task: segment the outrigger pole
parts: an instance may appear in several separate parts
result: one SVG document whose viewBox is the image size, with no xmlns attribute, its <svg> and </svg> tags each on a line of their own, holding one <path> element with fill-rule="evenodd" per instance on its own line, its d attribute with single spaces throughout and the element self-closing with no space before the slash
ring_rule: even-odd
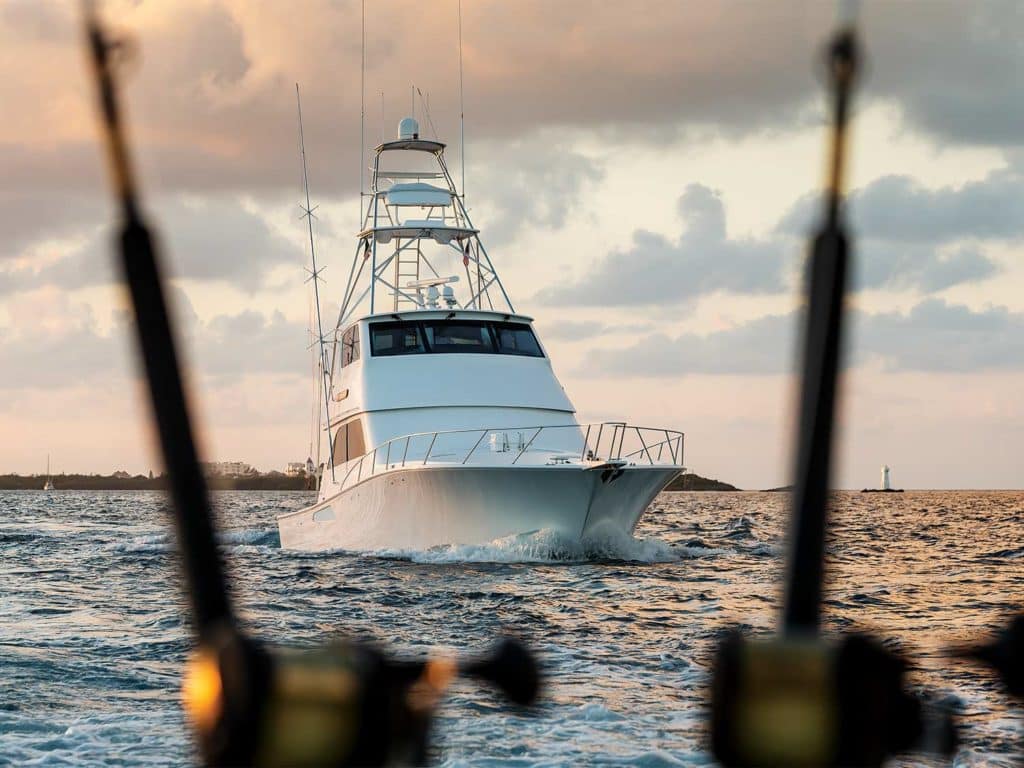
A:
<svg viewBox="0 0 1024 768">
<path fill-rule="evenodd" d="M 328 363 L 328 354 L 323 330 L 319 296 L 320 273 L 324 270 L 316 266 L 315 241 L 312 225 L 315 207 L 311 207 L 301 108 L 299 85 L 295 83 L 296 93 L 299 135 L 305 197 L 305 205 L 302 209 L 303 217 L 307 219 L 311 260 L 310 276 L 307 281 L 312 281 L 317 327 L 317 342 L 319 351 L 321 387 L 324 399 L 324 408 L 318 419 L 318 440 L 320 429 L 320 419 L 326 414 L 327 424 L 328 454 L 332 476 L 334 478 L 334 462 L 333 441 L 330 424 L 331 373 Z M 318 489 L 320 469 L 317 465 L 318 481 Z"/>
</svg>

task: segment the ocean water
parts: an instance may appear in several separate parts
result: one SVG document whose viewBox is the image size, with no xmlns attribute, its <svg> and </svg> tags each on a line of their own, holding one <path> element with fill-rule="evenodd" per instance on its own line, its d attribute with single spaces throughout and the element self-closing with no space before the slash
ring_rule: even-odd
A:
<svg viewBox="0 0 1024 768">
<path fill-rule="evenodd" d="M 541 654 L 548 676 L 545 702 L 536 715 L 513 714 L 493 695 L 469 683 L 456 684 L 439 712 L 433 750 L 440 765 L 699 765 L 712 763 L 706 748 L 704 695 L 714 644 L 726 629 L 740 624 L 754 632 L 769 632 L 777 614 L 786 496 L 774 493 L 680 493 L 660 495 L 633 537 L 612 536 L 580 546 L 544 533 L 477 546 L 373 553 L 299 554 L 281 550 L 273 517 L 308 503 L 304 494 L 224 492 L 215 495 L 236 598 L 248 629 L 269 642 L 310 645 L 341 633 L 374 638 L 398 653 L 418 656 L 438 647 L 463 652 L 484 649 L 502 629 L 519 633 Z M 177 698 L 182 661 L 190 648 L 163 497 L 158 493 L 78 492 L 0 492 L 0 765 L 179 766 L 195 760 Z M 1005 697 L 986 671 L 945 656 L 944 647 L 976 638 L 1003 621 L 1024 597 L 1024 494 L 1015 492 L 910 492 L 898 495 L 838 494 L 833 519 L 827 611 L 828 629 L 871 629 L 914 652 L 913 685 L 942 697 L 960 712 L 964 741 L 956 765 L 1018 765 L 1024 708 Z M 901 765 L 933 764 L 911 755 Z"/>
</svg>

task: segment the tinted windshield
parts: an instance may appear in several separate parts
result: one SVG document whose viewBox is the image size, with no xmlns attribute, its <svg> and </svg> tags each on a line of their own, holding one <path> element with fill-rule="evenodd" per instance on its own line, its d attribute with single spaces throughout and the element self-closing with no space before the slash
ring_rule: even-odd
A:
<svg viewBox="0 0 1024 768">
<path fill-rule="evenodd" d="M 430 351 L 438 353 L 494 353 L 494 342 L 486 323 L 473 321 L 450 321 L 436 320 L 423 323 Z"/>
<path fill-rule="evenodd" d="M 370 327 L 370 332 L 372 355 L 379 356 L 396 355 L 422 353 L 426 351 L 421 330 L 418 323 L 406 322 L 373 323 Z"/>
<path fill-rule="evenodd" d="M 427 353 L 465 353 L 508 354 L 537 357 L 544 357 L 540 346 L 529 324 L 521 323 L 455 319 L 449 320 L 402 321 L 370 324 L 371 353 L 375 356 Z"/>
</svg>

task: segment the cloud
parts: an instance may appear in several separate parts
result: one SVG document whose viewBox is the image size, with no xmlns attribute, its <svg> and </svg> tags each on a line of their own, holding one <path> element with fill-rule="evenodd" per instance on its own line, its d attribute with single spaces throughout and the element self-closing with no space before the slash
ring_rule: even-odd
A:
<svg viewBox="0 0 1024 768">
<path fill-rule="evenodd" d="M 262 286 L 269 271 L 280 265 L 301 265 L 306 257 L 299 247 L 271 229 L 262 216 L 249 210 L 242 201 L 231 198 L 189 198 L 177 196 L 157 199 L 149 206 L 169 272 L 173 277 L 201 281 L 227 281 L 244 290 L 253 291 Z M 89 215 L 100 209 L 97 205 L 79 216 L 68 216 L 56 230 L 67 234 L 80 225 L 83 243 L 61 258 L 37 267 L 30 261 L 0 269 L 0 294 L 49 285 L 71 290 L 114 282 L 112 218 L 105 221 L 89 220 Z"/>
<path fill-rule="evenodd" d="M 871 237 L 896 241 L 939 243 L 968 238 L 983 239 L 1012 239 L 1024 236 L 1024 176 L 1008 170 L 992 172 L 984 180 L 969 182 L 959 187 L 929 190 L 906 176 L 887 176 L 873 182 L 852 198 L 851 203 L 858 222 Z"/>
<path fill-rule="evenodd" d="M 25 255 L 27 250 L 41 241 L 59 240 L 78 236 L 95 228 L 102 222 L 109 219 L 107 201 L 80 194 L 71 193 L 57 189 L 47 193 L 33 191 L 7 190 L 0 188 L 0 230 L 4 235 L 0 245 L 0 266 L 6 260 Z"/>
<path fill-rule="evenodd" d="M 848 203 L 851 221 L 861 237 L 901 243 L 918 243 L 936 245 L 966 239 L 989 240 L 1006 240 L 1024 237 L 1024 175 L 1013 169 L 1002 169 L 993 172 L 981 180 L 968 182 L 960 186 L 929 189 L 907 176 L 888 175 L 878 179 L 851 194 Z M 778 231 L 801 236 L 808 232 L 816 213 L 817 197 L 808 195 L 796 203 L 779 224 Z"/>
<path fill-rule="evenodd" d="M 89 305 L 71 302 L 64 293 L 49 288 L 21 296 L 10 306 L 15 322 L 12 327 L 0 329 L 0 390 L 35 389 L 63 389 L 87 384 L 107 388 L 114 382 L 124 382 L 134 371 L 135 342 L 132 315 L 122 311 L 112 314 L 113 324 L 109 330 L 101 330 Z M 307 332 L 301 324 L 289 322 L 278 312 L 266 315 L 253 311 L 218 316 L 201 323 L 181 289 L 170 289 L 184 359 L 194 366 L 196 375 L 217 380 L 267 374 L 307 377 L 310 369 Z M 31 315 L 34 323 L 25 323 L 24 316 Z"/>
<path fill-rule="evenodd" d="M 0 328 L 0 390 L 25 389 L 57 389 L 94 382 L 105 377 L 124 377 L 126 373 L 127 327 L 118 324 L 113 333 L 101 334 L 90 306 L 69 301 L 67 295 L 49 288 L 20 298 L 7 305 L 14 321 L 12 327 Z"/>
<path fill-rule="evenodd" d="M 681 304 L 713 291 L 731 291 L 747 293 L 770 293 L 782 290 L 785 283 L 786 260 L 780 247 L 775 243 L 748 238 L 732 239 L 727 236 L 724 205 L 718 193 L 699 183 L 687 186 L 678 203 L 679 214 L 685 225 L 684 231 L 674 242 L 661 235 L 643 230 L 634 231 L 632 247 L 623 252 L 613 252 L 596 263 L 589 272 L 573 284 L 543 289 L 535 299 L 541 303 L 580 305 L 652 305 Z"/>
<path fill-rule="evenodd" d="M 880 314 L 864 317 L 859 328 L 859 337 L 864 354 L 879 357 L 890 370 L 942 372 L 974 372 L 986 370 L 1019 370 L 1024 368 L 1024 314 L 1011 311 L 1004 307 L 995 307 L 976 312 L 964 306 L 948 304 L 938 299 L 930 299 L 920 303 L 907 314 Z"/>
<path fill-rule="evenodd" d="M 857 288 L 917 289 L 932 293 L 963 283 L 978 281 L 995 275 L 1000 267 L 978 249 L 978 244 L 996 241 L 1012 241 L 1024 238 L 1024 176 L 1012 167 L 992 172 L 982 180 L 930 190 L 908 176 L 887 175 L 850 194 L 848 203 L 849 217 L 857 249 L 854 271 Z M 779 234 L 803 238 L 812 230 L 819 203 L 817 195 L 807 195 L 797 201 L 783 217 L 776 229 Z"/>
<path fill-rule="evenodd" d="M 1024 144 L 1024 83 L 1019 75 L 1024 65 L 1024 13 L 1016 0 L 993 0 L 968 6 L 954 0 L 935 2 L 890 3 L 866 7 L 863 15 L 868 58 L 868 86 L 870 94 L 899 104 L 908 122 L 944 142 L 1009 147 Z"/>
<path fill-rule="evenodd" d="M 853 290 L 882 288 L 919 290 L 925 293 L 935 293 L 960 284 L 980 281 L 999 273 L 999 266 L 973 246 L 956 249 L 946 252 L 930 246 L 866 240 L 855 252 L 853 266 Z"/>
<path fill-rule="evenodd" d="M 877 360 L 888 371 L 973 372 L 997 370 L 1024 370 L 1024 313 L 1013 312 L 1002 306 L 977 311 L 938 299 L 925 299 L 906 313 L 866 313 L 851 310 L 846 313 L 847 365 L 858 365 Z M 586 375 L 659 377 L 710 374 L 741 375 L 772 375 L 795 371 L 796 338 L 804 321 L 800 311 L 785 315 L 771 315 L 725 330 L 703 335 L 686 333 L 674 338 L 661 334 L 650 336 L 630 346 L 619 349 L 596 348 L 588 354 L 580 373 Z"/>
<path fill-rule="evenodd" d="M 608 324 L 600 322 L 564 320 L 547 320 L 540 322 L 541 340 L 579 341 L 599 336 L 606 337 L 611 335 L 622 334 L 636 335 L 642 333 L 649 333 L 655 326 L 651 323 L 624 323 Z"/>
<path fill-rule="evenodd" d="M 604 175 L 602 164 L 575 151 L 566 144 L 553 142 L 543 135 L 536 135 L 529 139 L 503 144 L 489 143 L 472 149 L 477 156 L 502 158 L 503 163 L 473 162 L 469 170 L 472 188 L 484 190 L 483 197 L 496 213 L 487 223 L 487 241 L 499 246 L 513 240 L 525 228 L 559 229 L 563 226 L 569 213 L 581 206 L 581 192 L 588 185 L 600 181 Z"/>
<path fill-rule="evenodd" d="M 1024 176 L 1012 169 L 991 172 L 984 180 L 933 190 L 905 176 L 886 176 L 851 194 L 849 206 L 856 247 L 853 274 L 855 289 L 906 289 L 932 293 L 965 283 L 981 281 L 998 273 L 1001 267 L 980 250 L 976 243 L 1024 238 Z M 778 292 L 788 288 L 791 270 L 815 221 L 821 195 L 809 194 L 797 201 L 776 225 L 774 237 L 763 239 L 727 237 L 725 205 L 717 193 L 702 185 L 692 184 L 685 189 L 678 206 L 685 229 L 676 241 L 641 229 L 634 232 L 632 248 L 608 254 L 575 283 L 543 289 L 535 299 L 548 304 L 633 306 L 683 304 L 716 291 L 754 294 Z"/>
<path fill-rule="evenodd" d="M 234 377 L 260 373 L 291 374 L 297 376 L 307 376 L 310 369 L 308 346 L 309 340 L 306 327 L 287 321 L 279 311 L 268 316 L 254 311 L 245 311 L 235 315 L 219 315 L 196 331 L 194 337 L 194 351 L 190 356 L 203 374 L 218 377 Z"/>
<path fill-rule="evenodd" d="M 703 335 L 689 333 L 673 338 L 663 334 L 653 335 L 622 349 L 595 348 L 587 356 L 580 373 L 586 375 L 660 377 L 702 374 L 757 375 L 783 373 L 793 369 L 793 342 L 797 322 L 795 313 L 788 315 L 769 315 L 731 329 Z"/>
<path fill-rule="evenodd" d="M 735 135 L 802 128 L 823 103 L 815 69 L 834 14 L 825 3 L 724 1 L 712 4 L 651 1 L 642 7 L 585 0 L 503 2 L 483 0 L 464 7 L 465 111 L 470 142 L 514 141 L 546 128 L 657 142 L 699 131 Z M 163 191 L 263 193 L 299 183 L 293 83 L 301 82 L 315 190 L 341 196 L 355 191 L 359 158 L 359 5 L 328 0 L 308 0 L 301 15 L 286 3 L 204 0 L 159 4 L 110 1 L 105 9 L 132 41 L 137 54 L 126 69 L 125 94 L 131 136 L 147 180 Z M 1024 117 L 1022 15 L 1013 0 L 964 6 L 955 2 L 915 2 L 872 6 L 863 12 L 870 69 L 862 100 L 896 101 L 912 125 L 949 141 L 1020 147 Z M 12 184 L 48 179 L 70 185 L 99 184 L 92 90 L 84 69 L 76 5 L 17 1 L 4 4 L 0 19 L 0 53 L 6 121 L 0 128 L 0 156 Z M 396 0 L 367 9 L 367 145 L 392 134 L 397 120 L 409 111 L 410 76 L 431 98 L 431 113 L 443 136 L 457 144 L 459 108 L 455 2 L 426 7 L 412 0 Z M 385 93 L 383 125 L 378 115 L 379 93 Z M 9 164 L 4 144 L 18 148 Z"/>
<path fill-rule="evenodd" d="M 531 0 L 521 3 L 484 2 L 464 8 L 466 115 L 472 141 L 515 139 L 541 126 L 593 128 L 610 123 L 674 131 L 677 119 L 704 126 L 727 125 L 740 132 L 758 130 L 766 119 L 782 126 L 792 117 L 792 105 L 808 98 L 811 52 L 818 41 L 807 30 L 805 17 L 826 18 L 814 9 L 737 3 L 724 13 L 720 9 L 659 3 L 638 14 L 634 9 L 578 0 L 555 4 Z M 108 13 L 130 36 L 136 50 L 126 91 L 131 130 L 156 178 L 169 189 L 256 189 L 297 181 L 294 82 L 303 83 L 308 146 L 315 153 L 331 152 L 332 166 L 355 169 L 359 150 L 359 4 L 310 0 L 299 15 L 289 5 L 193 0 L 160 6 L 127 2 L 108 4 Z M 422 3 L 400 0 L 368 9 L 367 46 L 368 144 L 393 133 L 393 126 L 407 111 L 410 74 L 431 97 L 432 117 L 453 143 L 458 132 L 458 61 L 455 2 L 424 11 Z M 56 122 L 61 147 L 93 143 L 94 131 L 74 12 L 51 5 L 24 3 L 0 17 L 0 40 L 12 73 L 20 62 L 34 61 L 32 76 L 11 82 L 8 102 L 28 112 L 6 128 L 6 136 L 35 156 L 28 165 L 52 161 L 53 141 L 39 141 L 38 125 Z M 323 190 L 352 192 L 357 174 L 315 174 Z M 53 111 L 34 96 L 41 92 L 68 108 Z M 379 127 L 378 93 L 385 93 L 385 126 Z M 772 77 L 776 70 L 799 72 L 800 77 Z M 29 31 L 55 29 L 59 34 L 42 37 Z M 758 54 L 736 56 L 737 49 Z"/>
</svg>

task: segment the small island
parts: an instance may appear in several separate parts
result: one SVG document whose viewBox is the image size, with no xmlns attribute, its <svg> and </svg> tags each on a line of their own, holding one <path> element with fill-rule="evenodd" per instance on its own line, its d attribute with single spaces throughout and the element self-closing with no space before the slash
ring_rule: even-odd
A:
<svg viewBox="0 0 1024 768">
<path fill-rule="evenodd" d="M 664 490 L 667 491 L 716 491 L 733 492 L 742 490 L 730 484 L 716 479 L 706 478 L 693 473 L 684 473 L 675 478 Z"/>
</svg>

